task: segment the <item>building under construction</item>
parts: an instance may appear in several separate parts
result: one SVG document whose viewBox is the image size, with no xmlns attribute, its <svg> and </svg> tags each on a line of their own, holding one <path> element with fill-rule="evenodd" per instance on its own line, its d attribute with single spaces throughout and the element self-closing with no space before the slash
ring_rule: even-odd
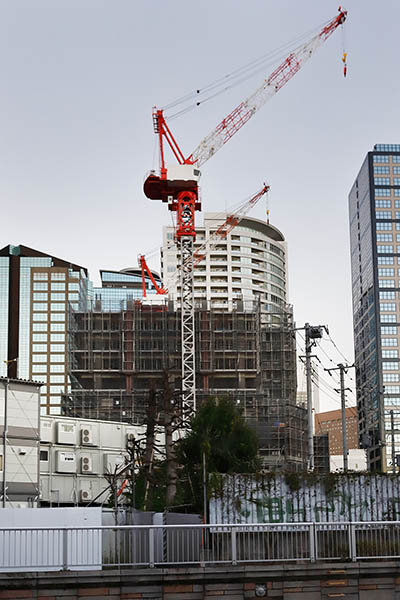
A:
<svg viewBox="0 0 400 600">
<path fill-rule="evenodd" d="M 281 312 L 279 327 L 262 324 L 260 303 L 239 301 L 235 310 L 230 311 L 208 307 L 206 303 L 195 310 L 196 352 L 196 395 L 198 405 L 209 396 L 231 397 L 240 407 L 244 416 L 256 431 L 259 439 L 260 454 L 266 469 L 290 468 L 300 470 L 305 467 L 306 447 L 306 410 L 296 403 L 296 358 L 291 311 Z M 175 389 L 181 389 L 181 354 L 180 313 L 169 303 L 154 305 L 131 300 L 120 311 L 108 310 L 98 304 L 86 312 L 71 311 L 69 333 L 71 393 L 63 399 L 63 414 L 89 418 L 119 420 L 138 424 L 145 420 L 150 389 L 160 389 L 163 373 L 167 371 Z"/>
</svg>

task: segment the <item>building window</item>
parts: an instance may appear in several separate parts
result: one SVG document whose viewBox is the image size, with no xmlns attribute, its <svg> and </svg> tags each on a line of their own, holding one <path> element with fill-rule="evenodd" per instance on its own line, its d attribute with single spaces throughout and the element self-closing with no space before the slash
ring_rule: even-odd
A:
<svg viewBox="0 0 400 600">
<path fill-rule="evenodd" d="M 381 327 L 381 334 L 384 335 L 397 335 L 397 327 L 393 327 L 389 326 L 390 327 Z"/>
<path fill-rule="evenodd" d="M 380 242 L 392 242 L 393 240 L 393 235 L 391 234 L 385 233 L 387 234 L 377 234 L 377 241 Z"/>
<path fill-rule="evenodd" d="M 33 279 L 36 280 L 47 280 L 48 278 L 48 273 L 46 272 L 34 272 L 33 275 Z"/>
<path fill-rule="evenodd" d="M 50 378 L 50 383 L 64 383 L 64 376 L 62 375 L 51 375 Z"/>
<path fill-rule="evenodd" d="M 392 371 L 393 370 L 397 370 L 399 367 L 399 363 L 397 362 L 382 362 L 383 370 L 388 370 Z"/>
<path fill-rule="evenodd" d="M 380 306 L 380 310 L 384 312 L 395 312 L 396 308 L 396 304 L 394 303 L 381 303 Z"/>
<path fill-rule="evenodd" d="M 394 288 L 395 286 L 395 281 L 391 279 L 385 280 L 378 279 L 379 287 L 383 288 L 387 287 L 390 288 Z"/>
<path fill-rule="evenodd" d="M 398 341 L 397 338 L 382 338 L 382 346 L 396 346 L 398 345 Z M 397 328 L 392 328 L 395 329 L 397 334 Z"/>
<path fill-rule="evenodd" d="M 33 310 L 36 311 L 47 311 L 48 307 L 47 303 L 33 303 Z"/>
<path fill-rule="evenodd" d="M 48 450 L 40 450 L 40 461 L 44 462 L 48 462 Z"/>
<path fill-rule="evenodd" d="M 65 331 L 65 323 L 51 323 L 51 331 Z"/>
<path fill-rule="evenodd" d="M 34 333 L 32 336 L 32 341 L 35 342 L 46 342 L 47 340 L 47 334 L 38 334 Z"/>
<path fill-rule="evenodd" d="M 65 293 L 51 293 L 51 300 L 54 301 L 65 301 Z"/>
<path fill-rule="evenodd" d="M 47 344 L 33 344 L 32 349 L 33 352 L 47 352 Z"/>
<path fill-rule="evenodd" d="M 54 363 L 63 362 L 65 361 L 65 355 L 63 354 L 51 354 L 50 357 L 50 362 Z M 47 356 L 46 357 L 47 359 Z"/>
<path fill-rule="evenodd" d="M 400 178 L 394 177 L 393 180 L 393 185 L 398 185 L 399 187 L 400 183 Z"/>
<path fill-rule="evenodd" d="M 51 291 L 61 291 L 65 290 L 65 286 L 66 286 L 65 282 L 52 282 L 51 285 Z"/>
<path fill-rule="evenodd" d="M 32 328 L 33 331 L 47 331 L 47 323 L 33 323 Z"/>
<path fill-rule="evenodd" d="M 399 394 L 400 392 L 400 386 L 385 386 L 386 392 L 389 394 Z"/>
<path fill-rule="evenodd" d="M 378 265 L 390 265 L 394 264 L 394 257 L 383 256 L 379 256 L 381 257 L 378 257 Z"/>
<path fill-rule="evenodd" d="M 381 322 L 384 323 L 394 323 L 397 321 L 396 316 L 395 314 L 382 314 L 381 317 Z"/>
<path fill-rule="evenodd" d="M 392 349 L 394 350 L 382 350 L 382 358 L 398 358 L 398 350 L 396 349 Z"/>
<path fill-rule="evenodd" d="M 379 211 L 377 212 L 376 213 L 376 219 L 393 219 L 393 216 L 391 212 L 387 211 Z"/>
<path fill-rule="evenodd" d="M 394 272 L 394 268 L 387 268 L 381 267 L 379 268 L 378 269 L 378 275 L 384 277 L 394 277 L 395 273 Z"/>
<path fill-rule="evenodd" d="M 389 245 L 378 245 L 377 248 L 378 253 L 393 253 L 393 246 Z"/>
<path fill-rule="evenodd" d="M 374 174 L 390 174 L 390 167 L 388 166 L 374 166 Z"/>
<path fill-rule="evenodd" d="M 376 226 L 376 230 L 379 231 L 383 231 L 392 230 L 393 224 L 392 222 L 377 222 Z"/>
<path fill-rule="evenodd" d="M 391 192 L 390 188 L 375 188 L 375 196 L 378 197 L 389 197 L 391 196 Z"/>
<path fill-rule="evenodd" d="M 48 286 L 47 282 L 34 282 L 33 285 L 33 290 L 36 291 L 47 291 L 48 287 Z"/>
<path fill-rule="evenodd" d="M 65 352 L 65 345 L 63 344 L 51 344 L 50 349 L 51 352 Z"/>
<path fill-rule="evenodd" d="M 398 382 L 399 380 L 399 374 L 391 373 L 384 373 L 383 376 L 383 382 Z"/>
<path fill-rule="evenodd" d="M 50 318 L 52 322 L 53 321 L 65 321 L 65 313 L 52 313 Z"/>
<path fill-rule="evenodd" d="M 373 155 L 373 163 L 389 163 L 389 156 L 387 155 Z"/>
<path fill-rule="evenodd" d="M 33 354 L 32 357 L 32 362 L 37 363 L 46 363 L 47 361 L 47 354 Z"/>
<path fill-rule="evenodd" d="M 52 272 L 51 275 L 51 280 L 65 280 L 66 277 L 64 272 Z"/>
<path fill-rule="evenodd" d="M 395 292 L 393 291 L 382 291 L 384 292 L 379 292 L 379 296 L 380 300 L 390 300 L 395 299 Z"/>
<path fill-rule="evenodd" d="M 61 341 L 65 341 L 65 334 L 54 334 L 52 333 L 50 337 L 50 341 L 53 342 Z"/>
<path fill-rule="evenodd" d="M 33 299 L 34 301 L 47 302 L 48 298 L 48 296 L 47 292 L 34 292 L 33 295 Z"/>
<path fill-rule="evenodd" d="M 65 304 L 63 303 L 51 303 L 51 310 L 54 311 L 64 311 L 65 313 Z"/>
</svg>

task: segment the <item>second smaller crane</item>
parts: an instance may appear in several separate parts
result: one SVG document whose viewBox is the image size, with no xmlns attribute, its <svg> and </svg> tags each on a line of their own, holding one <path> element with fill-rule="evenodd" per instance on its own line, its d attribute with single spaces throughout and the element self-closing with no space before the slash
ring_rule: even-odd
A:
<svg viewBox="0 0 400 600">
<path fill-rule="evenodd" d="M 220 226 L 206 239 L 202 245 L 193 252 L 192 259 L 185 264 L 180 264 L 171 277 L 167 282 L 169 286 L 176 283 L 180 275 L 180 269 L 184 267 L 193 269 L 206 257 L 209 252 L 213 250 L 220 241 L 226 239 L 227 236 L 270 189 L 268 185 L 265 184 L 260 190 L 245 201 L 234 211 L 230 212 Z M 162 286 L 158 286 L 148 266 L 144 255 L 139 255 L 138 261 L 142 274 L 142 281 L 143 297 L 146 298 L 146 289 L 145 282 L 146 274 L 149 276 L 156 290 L 156 294 L 163 295 L 168 294 L 168 287 Z"/>
</svg>

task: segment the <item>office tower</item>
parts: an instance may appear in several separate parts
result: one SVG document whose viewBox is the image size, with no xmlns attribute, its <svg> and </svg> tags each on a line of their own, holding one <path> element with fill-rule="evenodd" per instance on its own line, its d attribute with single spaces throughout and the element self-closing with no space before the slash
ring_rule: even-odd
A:
<svg viewBox="0 0 400 600">
<path fill-rule="evenodd" d="M 284 236 L 277 228 L 263 221 L 246 216 L 227 236 L 216 245 L 194 269 L 194 293 L 197 306 L 206 299 L 211 307 L 231 310 L 236 304 L 237 300 L 252 301 L 256 300 L 260 302 L 263 312 L 263 322 L 279 323 L 279 314 L 287 305 L 287 249 Z M 175 273 L 179 259 L 179 252 L 174 242 L 174 232 L 172 227 L 164 227 L 163 234 L 162 261 L 162 278 L 172 295 L 179 300 L 179 277 L 170 282 L 170 276 Z M 203 227 L 197 227 L 194 250 L 198 249 L 223 222 L 227 215 L 214 213 L 205 213 Z"/>
<path fill-rule="evenodd" d="M 394 411 L 396 431 L 400 426 L 400 398 L 399 339 L 400 311 L 399 301 L 400 235 L 400 144 L 377 144 L 367 155 L 349 194 L 349 205 L 354 335 L 360 446 L 366 449 L 368 457 L 368 465 L 371 470 L 386 471 L 391 464 L 392 429 L 390 423 L 390 411 Z M 395 453 L 400 453 L 400 441 L 395 439 Z"/>
<path fill-rule="evenodd" d="M 59 414 L 61 394 L 67 392 L 70 385 L 68 374 L 67 331 L 68 307 L 85 309 L 88 291 L 87 270 L 82 267 L 22 245 L 16 246 L 9 245 L 0 250 L 0 376 L 5 376 L 43 382 L 41 390 L 41 414 Z"/>
</svg>

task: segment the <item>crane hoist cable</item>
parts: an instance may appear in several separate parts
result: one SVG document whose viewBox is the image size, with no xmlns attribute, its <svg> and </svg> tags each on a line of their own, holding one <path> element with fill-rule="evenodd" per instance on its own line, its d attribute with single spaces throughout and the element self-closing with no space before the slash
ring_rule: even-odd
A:
<svg viewBox="0 0 400 600">
<path fill-rule="evenodd" d="M 296 48 L 302 41 L 307 39 L 328 24 L 330 21 L 324 21 L 320 26 L 315 27 L 285 43 L 277 48 L 262 55 L 240 67 L 202 87 L 191 91 L 162 107 L 164 113 L 177 106 L 193 101 L 188 107 L 172 115 L 167 115 L 169 120 L 200 105 L 214 97 L 236 86 L 257 74 L 261 71 L 285 57 L 291 49 L 294 53 Z M 202 101 L 202 96 L 214 92 L 216 92 Z"/>
</svg>

